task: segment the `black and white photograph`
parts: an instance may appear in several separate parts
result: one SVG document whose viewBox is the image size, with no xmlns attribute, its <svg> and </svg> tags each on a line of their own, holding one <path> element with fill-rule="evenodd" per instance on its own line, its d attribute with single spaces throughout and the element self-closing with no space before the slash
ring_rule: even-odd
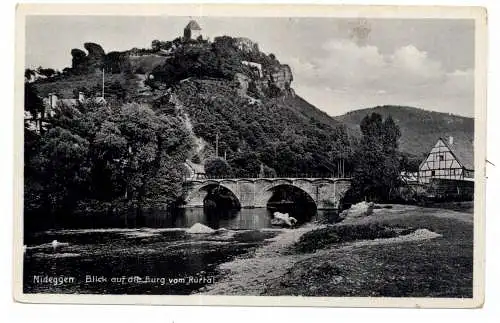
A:
<svg viewBox="0 0 500 323">
<path fill-rule="evenodd" d="M 321 302 L 321 306 L 335 306 L 329 299 L 364 299 L 413 299 L 450 301 L 453 306 L 476 307 L 482 303 L 481 232 L 484 177 L 484 83 L 484 52 L 485 16 L 481 9 L 428 11 L 429 17 L 403 10 L 380 16 L 368 10 L 317 10 L 259 15 L 241 6 L 232 16 L 219 9 L 176 13 L 146 14 L 115 6 L 114 12 L 80 11 L 22 10 L 18 46 L 22 51 L 17 88 L 19 125 L 19 209 L 17 213 L 18 299 L 32 301 L 51 295 L 88 303 L 88 296 L 191 296 L 211 302 L 217 296 L 230 296 L 246 305 L 245 295 L 278 303 L 282 296 Z"/>
</svg>

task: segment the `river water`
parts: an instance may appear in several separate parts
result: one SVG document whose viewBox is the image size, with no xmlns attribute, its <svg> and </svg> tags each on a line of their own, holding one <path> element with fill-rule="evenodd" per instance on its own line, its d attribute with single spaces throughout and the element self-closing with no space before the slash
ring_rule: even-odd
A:
<svg viewBox="0 0 500 323">
<path fill-rule="evenodd" d="M 216 269 L 218 264 L 229 261 L 236 256 L 250 252 L 284 230 L 271 225 L 272 211 L 266 209 L 212 210 L 208 211 L 201 208 L 185 208 L 172 211 L 147 211 L 116 216 L 67 216 L 64 221 L 59 220 L 55 229 L 36 231 L 31 230 L 25 233 L 24 271 L 24 293 L 84 293 L 107 294 L 172 294 L 177 295 L 194 293 L 202 286 L 216 282 L 220 274 Z M 333 212 L 290 210 L 291 215 L 295 215 L 299 220 L 299 224 L 310 221 L 330 221 L 337 215 Z M 190 233 L 187 229 L 196 223 L 202 223 L 217 231 L 211 234 L 200 234 Z"/>
</svg>

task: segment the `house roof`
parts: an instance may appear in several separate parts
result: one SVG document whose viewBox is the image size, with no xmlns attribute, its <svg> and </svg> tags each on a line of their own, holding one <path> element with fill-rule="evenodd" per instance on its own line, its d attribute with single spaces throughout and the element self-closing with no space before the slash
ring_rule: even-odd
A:
<svg viewBox="0 0 500 323">
<path fill-rule="evenodd" d="M 104 97 L 100 96 L 101 97 L 97 97 L 93 98 L 93 101 L 98 104 L 106 104 L 107 102 L 107 101 Z"/>
<path fill-rule="evenodd" d="M 192 173 L 199 174 L 203 174 L 205 173 L 204 166 L 200 164 L 193 163 L 192 161 L 188 160 L 186 160 L 185 164 L 189 169 Z"/>
<path fill-rule="evenodd" d="M 64 105 L 70 106 L 74 106 L 78 104 L 79 101 L 76 99 L 59 99 L 58 102 L 60 102 Z"/>
<path fill-rule="evenodd" d="M 77 105 L 78 101 L 77 99 L 59 98 L 57 98 L 57 104 L 61 104 L 67 106 L 72 106 Z M 43 98 L 43 102 L 46 106 L 50 106 L 51 100 L 48 98 Z"/>
<path fill-rule="evenodd" d="M 185 28 L 185 29 L 196 30 L 201 30 L 201 28 L 198 23 L 194 20 L 191 20 L 187 25 Z"/>
<path fill-rule="evenodd" d="M 461 165 L 467 169 L 474 170 L 474 156 L 473 139 L 457 139 L 459 138 L 453 140 L 453 144 L 450 145 L 449 141 L 442 138 L 440 138 L 443 142 L 452 152 L 458 160 Z"/>
</svg>

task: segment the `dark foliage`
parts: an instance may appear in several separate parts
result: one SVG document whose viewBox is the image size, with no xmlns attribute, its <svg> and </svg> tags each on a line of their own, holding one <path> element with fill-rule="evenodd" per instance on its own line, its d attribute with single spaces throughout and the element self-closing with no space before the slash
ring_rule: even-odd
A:
<svg viewBox="0 0 500 323">
<path fill-rule="evenodd" d="M 359 225 L 340 225 L 332 226 L 308 232 L 303 235 L 295 245 L 296 249 L 301 252 L 313 252 L 319 249 L 322 249 L 332 244 L 352 241 L 357 240 L 371 240 L 381 238 L 389 238 L 398 236 L 398 231 L 392 228 L 376 223 L 369 223 L 371 224 Z M 411 232 L 406 231 L 402 233 L 407 234 Z"/>
<path fill-rule="evenodd" d="M 35 87 L 30 83 L 25 83 L 24 86 L 24 110 L 28 112 L 35 118 L 44 111 L 44 107 L 42 101 L 39 97 Z"/>
<path fill-rule="evenodd" d="M 192 120 L 194 133 L 215 146 L 216 134 L 219 133 L 219 153 L 225 153 L 235 176 L 240 177 L 254 177 L 259 176 L 261 164 L 265 164 L 264 170 L 270 174 L 277 174 L 278 176 L 315 175 L 327 176 L 337 172 L 337 166 L 341 158 L 345 159 L 346 171 L 350 170 L 352 152 L 349 139 L 343 127 L 332 122 L 328 124 L 309 117 L 316 109 L 297 97 L 284 100 L 278 99 L 266 99 L 260 104 L 252 104 L 237 94 L 236 89 L 230 81 L 207 79 L 184 82 L 176 88 L 175 92 Z"/>
<path fill-rule="evenodd" d="M 27 137 L 25 155 L 25 209 L 27 213 L 62 214 L 95 205 L 105 206 L 109 211 L 122 207 L 166 206 L 176 201 L 182 193 L 183 163 L 190 148 L 190 143 L 187 133 L 176 118 L 157 114 L 148 107 L 137 104 L 128 104 L 113 107 L 89 103 L 76 106 L 61 106 L 53 118 L 46 118 L 46 130 L 40 135 L 26 129 Z"/>
<path fill-rule="evenodd" d="M 231 168 L 228 163 L 224 159 L 220 158 L 213 158 L 205 161 L 204 169 L 207 176 L 215 178 L 231 177 L 232 176 L 232 172 Z"/>
<path fill-rule="evenodd" d="M 374 113 L 366 116 L 361 122 L 360 127 L 363 135 L 356 151 L 356 159 L 357 163 L 354 171 L 351 194 L 358 200 L 367 199 L 373 201 L 390 201 L 392 196 L 394 196 L 400 184 L 400 167 L 397 148 L 400 135 L 399 129 L 390 116 L 383 120 L 379 114 Z"/>
</svg>

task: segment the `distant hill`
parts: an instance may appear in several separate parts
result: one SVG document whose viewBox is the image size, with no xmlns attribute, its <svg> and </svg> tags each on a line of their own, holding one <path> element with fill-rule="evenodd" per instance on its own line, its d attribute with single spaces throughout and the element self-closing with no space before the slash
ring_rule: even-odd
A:
<svg viewBox="0 0 500 323">
<path fill-rule="evenodd" d="M 401 131 L 400 150 L 413 155 L 420 156 L 427 153 L 436 142 L 439 137 L 445 138 L 452 136 L 456 140 L 473 142 L 474 134 L 474 119 L 455 115 L 430 111 L 412 107 L 387 105 L 353 111 L 340 116 L 335 117 L 336 120 L 343 123 L 354 133 L 360 134 L 359 124 L 364 117 L 372 113 L 377 113 L 383 116 L 384 118 L 390 115 L 399 126 Z"/>
</svg>

